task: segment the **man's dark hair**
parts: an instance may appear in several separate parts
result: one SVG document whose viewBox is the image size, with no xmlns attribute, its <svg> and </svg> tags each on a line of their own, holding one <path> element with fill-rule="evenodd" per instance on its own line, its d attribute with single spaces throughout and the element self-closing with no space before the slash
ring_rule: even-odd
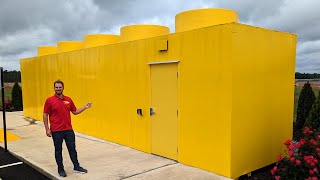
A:
<svg viewBox="0 0 320 180">
<path fill-rule="evenodd" d="M 61 84 L 62 84 L 63 88 L 64 87 L 64 83 L 60 80 L 59 79 L 55 81 L 54 84 L 54 88 L 56 83 Z"/>
</svg>

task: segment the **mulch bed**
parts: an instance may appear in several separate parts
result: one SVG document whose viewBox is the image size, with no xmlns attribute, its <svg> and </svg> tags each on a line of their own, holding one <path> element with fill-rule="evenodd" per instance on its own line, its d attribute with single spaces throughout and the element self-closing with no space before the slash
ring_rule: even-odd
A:
<svg viewBox="0 0 320 180">
<path fill-rule="evenodd" d="M 246 175 L 241 176 L 239 179 L 240 180 L 272 180 L 274 179 L 271 174 L 270 171 L 274 166 L 274 164 L 267 166 L 258 170 L 251 172 L 251 176 L 249 177 Z"/>
</svg>

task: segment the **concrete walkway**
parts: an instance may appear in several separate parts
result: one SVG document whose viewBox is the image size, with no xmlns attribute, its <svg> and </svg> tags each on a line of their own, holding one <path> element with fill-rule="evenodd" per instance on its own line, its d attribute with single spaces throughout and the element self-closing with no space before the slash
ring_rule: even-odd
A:
<svg viewBox="0 0 320 180">
<path fill-rule="evenodd" d="M 128 180 L 139 179 L 162 179 L 194 179 L 227 180 L 229 179 L 197 168 L 184 165 L 172 160 L 146 153 L 123 146 L 106 141 L 76 133 L 76 143 L 80 165 L 88 169 L 88 174 L 78 174 L 72 172 L 73 166 L 69 157 L 65 143 L 63 149 L 64 164 L 66 172 L 68 176 L 62 179 L 57 173 L 57 168 L 54 157 L 54 149 L 52 139 L 45 135 L 43 123 L 38 121 L 35 122 L 24 117 L 21 112 L 6 112 L 7 130 L 23 139 L 8 142 L 8 150 L 14 155 L 26 163 L 30 165 L 51 179 L 82 180 L 105 180 L 124 179 Z M 3 127 L 2 118 L 1 118 L 0 127 Z M 5 143 L 0 143 L 3 148 Z M 1 117 L 3 112 L 0 112 Z"/>
</svg>

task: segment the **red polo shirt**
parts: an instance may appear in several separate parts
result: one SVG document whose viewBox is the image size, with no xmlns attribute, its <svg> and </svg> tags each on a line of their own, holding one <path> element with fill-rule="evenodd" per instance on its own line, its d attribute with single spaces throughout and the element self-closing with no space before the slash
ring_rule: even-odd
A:
<svg viewBox="0 0 320 180">
<path fill-rule="evenodd" d="M 63 95 L 64 96 L 60 99 L 57 95 L 53 95 L 46 100 L 44 107 L 44 113 L 47 113 L 49 116 L 50 125 L 50 129 L 52 132 L 59 131 L 70 130 L 72 129 L 70 111 L 76 111 L 76 107 L 73 102 L 71 98 L 68 97 Z"/>
</svg>

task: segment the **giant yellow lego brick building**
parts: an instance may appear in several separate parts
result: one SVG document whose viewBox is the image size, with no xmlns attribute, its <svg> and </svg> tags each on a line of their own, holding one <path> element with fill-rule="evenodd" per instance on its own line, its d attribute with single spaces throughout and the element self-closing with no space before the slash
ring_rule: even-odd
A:
<svg viewBox="0 0 320 180">
<path fill-rule="evenodd" d="M 235 178 L 275 162 L 277 154 L 283 152 L 283 142 L 292 135 L 296 35 L 247 25 L 238 23 L 236 12 L 224 9 L 200 9 L 183 12 L 176 16 L 176 33 L 169 34 L 168 27 L 152 25 L 135 25 L 122 27 L 119 35 L 89 35 L 84 37 L 84 42 L 59 42 L 57 46 L 46 46 L 38 48 L 39 56 L 21 60 L 22 85 L 24 108 L 24 115 L 41 121 L 45 99 L 54 93 L 53 82 L 59 78 L 65 82 L 65 94 L 71 96 L 77 106 L 91 100 L 94 106 L 86 113 L 73 117 L 73 126 L 76 131 L 137 149 L 146 152 L 176 160 L 181 163 L 210 171 L 231 178 Z"/>
</svg>

